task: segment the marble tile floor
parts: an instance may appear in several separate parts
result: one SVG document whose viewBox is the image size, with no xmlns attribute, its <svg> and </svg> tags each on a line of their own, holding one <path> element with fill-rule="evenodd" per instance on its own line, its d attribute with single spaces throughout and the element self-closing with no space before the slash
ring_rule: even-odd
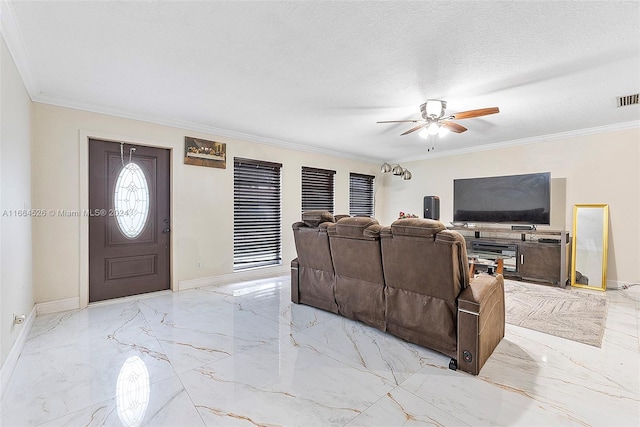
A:
<svg viewBox="0 0 640 427">
<path fill-rule="evenodd" d="M 640 287 L 607 291 L 609 311 L 602 349 L 509 325 L 504 338 L 478 377 L 448 370 L 449 358 L 336 315 L 290 302 L 289 279 L 283 277 L 127 299 L 91 306 L 87 309 L 37 316 L 0 405 L 1 426 L 315 426 L 395 426 L 440 425 L 446 426 L 519 425 L 544 426 L 640 426 Z"/>
</svg>

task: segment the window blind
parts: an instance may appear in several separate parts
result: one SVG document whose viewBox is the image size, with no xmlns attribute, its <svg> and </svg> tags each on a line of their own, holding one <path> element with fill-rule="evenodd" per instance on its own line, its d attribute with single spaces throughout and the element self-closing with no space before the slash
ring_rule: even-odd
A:
<svg viewBox="0 0 640 427">
<path fill-rule="evenodd" d="M 334 179 L 335 171 L 302 166 L 302 212 L 314 210 L 325 210 L 334 213 Z"/>
<path fill-rule="evenodd" d="M 374 216 L 374 176 L 355 173 L 350 173 L 350 205 L 349 207 L 351 216 Z"/>
<path fill-rule="evenodd" d="M 278 265 L 282 263 L 281 246 L 281 164 L 241 158 L 234 158 L 234 271 L 271 265 Z"/>
</svg>

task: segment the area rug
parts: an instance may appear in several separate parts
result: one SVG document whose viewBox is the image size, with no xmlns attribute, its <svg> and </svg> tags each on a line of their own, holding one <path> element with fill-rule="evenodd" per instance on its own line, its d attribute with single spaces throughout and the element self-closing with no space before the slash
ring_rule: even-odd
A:
<svg viewBox="0 0 640 427">
<path fill-rule="evenodd" d="M 606 295 L 591 293 L 594 291 L 582 291 L 568 287 L 564 289 L 543 285 L 505 280 L 505 292 L 506 322 L 510 324 L 598 347 L 601 347 L 606 322 L 608 303 Z"/>
</svg>

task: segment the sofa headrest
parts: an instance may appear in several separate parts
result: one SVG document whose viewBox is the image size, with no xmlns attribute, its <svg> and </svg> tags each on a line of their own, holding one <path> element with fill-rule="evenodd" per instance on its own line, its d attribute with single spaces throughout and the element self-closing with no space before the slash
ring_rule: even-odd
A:
<svg viewBox="0 0 640 427">
<path fill-rule="evenodd" d="M 379 237 L 380 226 L 377 220 L 369 217 L 349 217 L 340 219 L 339 221 L 329 227 L 328 231 L 331 236 L 338 236 L 352 238 L 375 238 Z"/>
<path fill-rule="evenodd" d="M 346 218 L 351 216 L 352 215 L 344 214 L 338 214 L 333 216 L 336 222 L 343 218 Z"/>
<path fill-rule="evenodd" d="M 324 222 L 315 227 L 312 227 L 305 223 L 300 221 L 293 224 L 291 228 L 295 231 L 312 232 L 322 232 L 326 233 L 329 226 L 334 225 L 334 223 L 328 222 Z"/>
<path fill-rule="evenodd" d="M 438 233 L 436 237 L 436 242 L 442 243 L 453 244 L 457 243 L 462 245 L 460 246 L 465 246 L 465 242 L 464 238 L 461 234 L 456 231 L 452 230 L 445 230 Z"/>
<path fill-rule="evenodd" d="M 328 222 L 332 223 L 335 222 L 333 214 L 327 211 L 317 210 L 307 211 L 302 214 L 302 220 L 307 226 L 312 227 L 318 227 L 321 223 Z"/>
<path fill-rule="evenodd" d="M 405 218 L 394 221 L 391 226 L 391 231 L 393 235 L 415 236 L 428 237 L 432 236 L 446 229 L 446 228 L 442 222 L 436 220 L 416 218 Z"/>
<path fill-rule="evenodd" d="M 380 233 L 382 228 L 384 227 L 379 224 L 373 224 L 366 228 L 365 228 L 363 233 L 364 237 L 366 237 L 375 239 L 380 237 Z"/>
</svg>

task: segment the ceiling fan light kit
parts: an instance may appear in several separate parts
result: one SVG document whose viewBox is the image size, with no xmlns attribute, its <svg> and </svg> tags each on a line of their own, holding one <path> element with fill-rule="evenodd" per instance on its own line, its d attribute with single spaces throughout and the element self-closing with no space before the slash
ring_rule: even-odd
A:
<svg viewBox="0 0 640 427">
<path fill-rule="evenodd" d="M 445 110 L 446 106 L 446 101 L 430 99 L 423 105 L 425 106 L 424 111 L 421 106 L 423 118 L 427 119 L 427 117 L 438 118 L 444 115 Z"/>
<path fill-rule="evenodd" d="M 457 120 L 477 117 L 499 113 L 499 107 L 494 107 L 472 110 L 446 115 L 445 113 L 447 102 L 442 100 L 429 99 L 419 107 L 423 119 L 417 119 L 386 121 L 379 121 L 376 123 L 418 123 L 418 125 L 402 133 L 401 136 L 420 130 L 419 136 L 426 139 L 430 136 L 438 135 L 442 136 L 449 132 L 460 133 L 464 132 L 468 129 L 450 120 Z"/>
</svg>

